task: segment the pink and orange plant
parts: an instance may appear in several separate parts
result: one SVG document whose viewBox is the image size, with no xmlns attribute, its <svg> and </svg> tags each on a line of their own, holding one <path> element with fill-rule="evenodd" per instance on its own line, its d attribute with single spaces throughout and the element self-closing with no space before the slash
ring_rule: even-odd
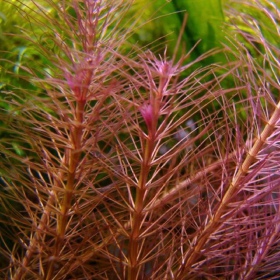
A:
<svg viewBox="0 0 280 280">
<path fill-rule="evenodd" d="M 279 90 L 279 48 L 267 41 L 256 21 L 245 14 L 242 20 L 248 30 L 234 29 L 238 40 L 231 39 L 223 51 L 228 63 L 195 67 L 220 49 L 212 51 L 187 64 L 189 52 L 177 61 L 165 51 L 159 56 L 134 46 L 128 54 L 127 41 L 133 29 L 126 31 L 121 26 L 122 21 L 127 20 L 125 12 L 133 2 L 126 4 L 122 1 L 89 0 L 57 1 L 46 0 L 45 5 L 53 8 L 55 13 L 51 14 L 42 6 L 37 4 L 37 16 L 32 19 L 45 31 L 46 37 L 37 42 L 35 36 L 28 37 L 50 62 L 48 71 L 37 77 L 36 70 L 22 64 L 20 78 L 35 84 L 41 91 L 10 89 L 4 93 L 10 110 L 1 111 L 4 135 L 0 141 L 1 153 L 1 246 L 3 279 L 177 279 L 277 279 L 280 275 L 280 213 L 279 132 L 280 106 L 278 102 Z M 279 36 L 279 10 L 268 1 L 251 3 L 273 23 L 275 36 Z M 257 52 L 257 58 L 253 57 L 245 45 L 249 45 Z M 15 141 L 22 153 L 16 153 L 10 141 Z M 50 25 L 40 24 L 42 18 L 49 20 Z M 48 48 L 51 41 L 54 47 Z"/>
</svg>

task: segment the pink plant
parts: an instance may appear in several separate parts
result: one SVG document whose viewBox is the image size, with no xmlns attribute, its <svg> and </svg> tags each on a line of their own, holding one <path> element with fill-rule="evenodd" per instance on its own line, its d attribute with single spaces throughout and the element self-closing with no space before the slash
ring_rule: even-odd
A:
<svg viewBox="0 0 280 280">
<path fill-rule="evenodd" d="M 222 51 L 229 60 L 222 65 L 197 66 L 215 52 L 208 53 L 187 64 L 188 53 L 177 62 L 165 53 L 160 57 L 149 51 L 141 51 L 135 47 L 136 53 L 126 54 L 124 46 L 131 30 L 124 34 L 119 19 L 125 19 L 124 15 L 131 2 L 126 5 L 121 1 L 87 0 L 62 1 L 58 3 L 47 0 L 46 3 L 55 8 L 56 14 L 49 26 L 43 26 L 53 35 L 52 40 L 60 51 L 53 53 L 43 44 L 34 42 L 52 62 L 52 77 L 32 79 L 44 94 L 6 92 L 14 97 L 7 100 L 12 110 L 0 113 L 6 124 L 5 129 L 24 151 L 24 156 L 17 155 L 10 146 L 8 137 L 0 140 L 2 159 L 0 165 L 2 181 L 0 198 L 4 212 L 1 218 L 1 252 L 6 260 L 2 268 L 3 279 L 179 279 L 275 279 L 280 276 L 280 212 L 279 135 L 280 104 L 275 100 L 279 93 L 279 48 L 268 42 L 256 22 L 246 15 L 242 19 L 251 34 L 237 28 L 234 32 L 251 46 L 259 45 L 258 59 L 253 59 L 247 47 L 232 38 Z M 273 22 L 275 32 L 279 31 L 279 11 L 266 0 L 264 5 L 257 1 L 253 5 Z M 38 16 L 49 17 L 43 8 L 38 6 Z"/>
</svg>

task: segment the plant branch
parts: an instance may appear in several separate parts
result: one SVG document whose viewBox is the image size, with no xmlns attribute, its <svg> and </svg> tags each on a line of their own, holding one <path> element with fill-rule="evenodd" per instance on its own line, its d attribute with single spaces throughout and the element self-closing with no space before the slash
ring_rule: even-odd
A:
<svg viewBox="0 0 280 280">
<path fill-rule="evenodd" d="M 191 269 L 192 265 L 196 262 L 199 257 L 204 246 L 207 242 L 210 236 L 219 228 L 226 218 L 222 217 L 225 212 L 227 208 L 229 203 L 236 192 L 240 189 L 241 185 L 241 181 L 248 172 L 250 167 L 255 160 L 258 154 L 261 150 L 264 145 L 275 129 L 276 124 L 280 117 L 280 101 L 276 106 L 276 107 L 271 117 L 267 123 L 264 129 L 260 135 L 257 139 L 252 147 L 249 151 L 245 159 L 241 165 L 237 173 L 233 178 L 219 206 L 209 222 L 205 227 L 197 240 L 195 240 L 195 243 L 192 247 L 186 254 L 182 263 L 178 279 L 180 279 Z"/>
</svg>

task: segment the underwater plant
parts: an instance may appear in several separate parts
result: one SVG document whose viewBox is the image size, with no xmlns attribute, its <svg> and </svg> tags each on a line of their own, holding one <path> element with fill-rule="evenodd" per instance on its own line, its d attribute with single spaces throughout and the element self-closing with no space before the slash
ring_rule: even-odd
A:
<svg viewBox="0 0 280 280">
<path fill-rule="evenodd" d="M 151 50 L 128 43 L 137 24 L 137 16 L 131 18 L 126 16 L 134 1 L 109 0 L 37 1 L 7 1 L 32 26 L 30 33 L 21 34 L 38 54 L 38 64 L 22 61 L 15 74 L 12 66 L 6 68 L 5 74 L 21 81 L 20 85 L 11 83 L 1 88 L 0 191 L 1 212 L 0 216 L 1 272 L 4 279 L 130 279 L 277 279 L 280 275 L 280 168 L 279 137 L 280 130 L 279 75 L 279 9 L 272 1 L 232 2 L 227 11 L 226 29 L 229 43 L 223 43 L 223 47 L 208 51 L 189 61 L 193 48 L 178 57 L 176 51 L 181 43 L 185 25 L 181 27 L 173 57 L 168 54 L 173 51 L 163 47 L 162 54 L 154 54 Z M 203 61 L 218 53 L 223 55 L 226 61 L 203 65 Z M 14 65 L 3 56 L 2 63 Z"/>
</svg>

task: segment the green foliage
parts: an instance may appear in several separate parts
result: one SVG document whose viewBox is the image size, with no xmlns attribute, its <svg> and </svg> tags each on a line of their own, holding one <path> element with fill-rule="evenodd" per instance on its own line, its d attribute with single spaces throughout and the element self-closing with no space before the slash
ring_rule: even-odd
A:
<svg viewBox="0 0 280 280">
<path fill-rule="evenodd" d="M 135 32 L 139 37 L 135 37 L 134 42 L 139 42 L 143 45 L 152 43 L 151 48 L 157 50 L 159 45 L 162 49 L 166 44 L 169 50 L 175 50 L 176 42 L 182 27 L 184 28 L 183 33 L 183 38 L 180 44 L 178 58 L 181 52 L 188 51 L 196 46 L 190 57 L 190 61 L 210 50 L 220 47 L 225 40 L 225 36 L 227 29 L 224 24 L 225 18 L 223 11 L 223 7 L 221 0 L 197 1 L 190 0 L 182 1 L 166 1 L 164 5 L 161 1 L 155 1 L 139 0 L 135 2 L 139 5 L 139 13 L 140 23 L 144 25 Z M 219 53 L 204 60 L 203 64 L 212 63 L 220 63 L 226 60 L 223 54 Z M 186 25 L 183 26 L 185 16 L 187 19 Z M 144 6 L 147 7 L 143 10 L 140 8 Z"/>
<path fill-rule="evenodd" d="M 191 0 L 183 1 L 177 0 L 172 1 L 176 11 L 185 11 L 187 14 L 187 25 L 185 29 L 185 39 L 190 47 L 193 47 L 196 43 L 200 41 L 200 42 L 194 51 L 193 55 L 199 56 L 206 52 L 215 48 L 220 47 L 225 40 L 226 29 L 224 24 L 225 20 L 221 0 L 213 0 L 205 1 L 201 0 L 195 1 Z M 221 54 L 217 54 L 208 62 L 217 63 L 222 63 L 225 59 Z M 178 14 L 182 23 L 183 14 L 179 12 Z"/>
</svg>

